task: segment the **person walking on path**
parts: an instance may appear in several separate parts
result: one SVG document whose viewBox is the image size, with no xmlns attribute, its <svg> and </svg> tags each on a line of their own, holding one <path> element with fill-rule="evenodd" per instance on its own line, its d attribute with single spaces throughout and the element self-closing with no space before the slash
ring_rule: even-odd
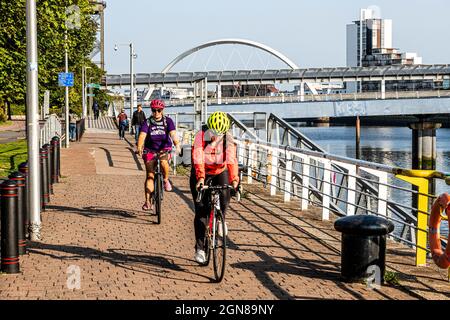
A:
<svg viewBox="0 0 450 320">
<path fill-rule="evenodd" d="M 76 141 L 77 127 L 76 128 L 77 124 L 78 117 L 75 113 L 71 112 L 69 115 L 69 127 L 70 137 L 70 141 Z"/>
<path fill-rule="evenodd" d="M 123 140 L 125 136 L 125 131 L 128 125 L 128 119 L 127 114 L 126 114 L 124 109 L 122 109 L 120 114 L 116 117 L 118 118 L 119 134 L 120 139 Z"/>
<path fill-rule="evenodd" d="M 204 197 L 201 204 L 196 202 L 199 188 L 210 180 L 214 186 L 221 186 L 229 184 L 236 190 L 239 184 L 238 165 L 236 150 L 232 134 L 229 132 L 230 126 L 230 121 L 226 113 L 218 111 L 208 117 L 207 123 L 195 136 L 194 143 L 192 147 L 192 165 L 190 177 L 190 189 L 194 200 L 195 214 L 194 222 L 195 238 L 195 253 L 194 258 L 200 264 L 206 263 L 206 255 L 205 251 L 209 248 L 204 248 L 205 228 L 208 213 L 208 208 L 210 208 L 208 197 Z M 222 190 L 220 196 L 220 204 L 224 217 L 231 197 L 230 190 Z M 225 223 L 225 229 L 224 234 L 227 234 L 227 226 Z"/>
<path fill-rule="evenodd" d="M 145 163 L 146 169 L 145 196 L 145 202 L 142 208 L 145 211 L 152 210 L 151 197 L 154 190 L 154 173 L 156 165 L 155 154 L 162 151 L 167 151 L 160 157 L 163 176 L 164 189 L 169 192 L 173 190 L 169 180 L 169 168 L 170 152 L 174 143 L 179 155 L 181 151 L 181 146 L 176 134 L 176 128 L 172 119 L 163 115 L 164 103 L 160 100 L 153 100 L 151 103 L 152 116 L 143 122 L 138 141 L 138 154 L 143 157 Z"/>
<path fill-rule="evenodd" d="M 137 146 L 137 144 L 139 135 L 142 124 L 146 121 L 146 117 L 145 113 L 142 108 L 142 106 L 143 105 L 139 104 L 136 111 L 134 111 L 132 119 L 132 126 L 134 126 L 135 132 L 135 140 Z"/>
<path fill-rule="evenodd" d="M 97 101 L 94 101 L 92 108 L 94 113 L 94 119 L 97 120 L 99 116 L 99 103 L 98 105 Z"/>
</svg>

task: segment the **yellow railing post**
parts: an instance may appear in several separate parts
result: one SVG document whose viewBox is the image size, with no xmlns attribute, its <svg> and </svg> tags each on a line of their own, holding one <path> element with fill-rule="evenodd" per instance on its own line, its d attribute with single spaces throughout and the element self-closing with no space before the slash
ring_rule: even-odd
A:
<svg viewBox="0 0 450 320">
<path fill-rule="evenodd" d="M 418 187 L 418 204 L 417 223 L 416 250 L 416 266 L 426 266 L 426 258 L 427 250 L 426 252 L 427 245 L 428 235 L 426 231 L 428 227 L 428 215 L 425 213 L 428 212 L 428 199 L 427 195 L 429 190 L 429 181 L 427 177 L 431 176 L 434 171 L 422 170 L 411 170 L 405 173 L 409 175 L 404 175 L 402 174 L 396 175 L 397 178 L 412 184 L 413 185 Z"/>
</svg>

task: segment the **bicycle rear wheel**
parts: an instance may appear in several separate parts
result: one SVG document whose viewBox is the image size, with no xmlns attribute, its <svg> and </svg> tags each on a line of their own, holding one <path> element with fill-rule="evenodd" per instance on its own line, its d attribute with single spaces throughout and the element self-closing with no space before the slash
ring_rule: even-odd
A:
<svg viewBox="0 0 450 320">
<path fill-rule="evenodd" d="M 215 241 L 213 245 L 213 259 L 214 271 L 216 282 L 221 282 L 224 276 L 225 271 L 226 257 L 226 237 L 225 220 L 221 211 L 217 210 L 216 214 L 215 237 Z M 223 234 L 219 235 L 219 227 L 222 231 Z"/>
<path fill-rule="evenodd" d="M 161 222 L 161 194 L 162 190 L 161 177 L 158 173 L 156 176 L 155 174 L 155 183 L 154 198 L 155 212 L 157 216 L 157 224 L 160 224 Z"/>
</svg>

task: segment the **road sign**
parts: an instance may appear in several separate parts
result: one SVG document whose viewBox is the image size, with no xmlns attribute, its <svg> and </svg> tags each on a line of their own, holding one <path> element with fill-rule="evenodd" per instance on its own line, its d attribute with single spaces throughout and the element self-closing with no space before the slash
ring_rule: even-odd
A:
<svg viewBox="0 0 450 320">
<path fill-rule="evenodd" d="M 91 88 L 100 89 L 100 84 L 92 83 L 88 84 L 87 83 L 87 88 Z"/>
<path fill-rule="evenodd" d="M 87 97 L 95 97 L 95 94 L 87 94 Z"/>
<path fill-rule="evenodd" d="M 72 72 L 66 73 L 61 72 L 61 73 L 58 74 L 58 82 L 59 86 L 68 87 L 73 87 L 74 85 L 74 75 Z"/>
</svg>

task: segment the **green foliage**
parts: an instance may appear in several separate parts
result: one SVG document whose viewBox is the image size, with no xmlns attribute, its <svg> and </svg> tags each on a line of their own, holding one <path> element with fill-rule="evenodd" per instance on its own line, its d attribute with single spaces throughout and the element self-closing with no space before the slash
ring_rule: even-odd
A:
<svg viewBox="0 0 450 320">
<path fill-rule="evenodd" d="M 103 72 L 89 60 L 89 56 L 93 49 L 96 36 L 97 25 L 91 17 L 92 7 L 88 0 L 38 0 L 37 5 L 39 84 L 40 100 L 42 104 L 45 90 L 50 90 L 50 102 L 51 110 L 60 110 L 64 105 L 64 88 L 58 86 L 58 73 L 65 71 L 65 61 L 64 57 L 66 45 L 65 35 L 67 31 L 67 45 L 69 60 L 69 71 L 74 72 L 75 78 L 74 87 L 70 88 L 70 106 L 73 111 L 81 114 L 81 74 L 83 65 L 90 66 L 90 76 L 95 75 L 95 80 L 100 81 Z M 26 79 L 26 0 L 16 0 L 12 2 L 5 0 L 0 0 L 0 101 L 7 101 L 21 108 L 23 114 L 25 109 Z M 80 9 L 81 15 L 80 20 L 82 28 L 70 30 L 66 28 L 66 6 L 77 5 Z M 106 98 L 99 95 L 102 100 Z"/>
<path fill-rule="evenodd" d="M 398 273 L 390 271 L 385 271 L 384 279 L 386 283 L 396 286 L 400 285 L 399 277 Z"/>
<path fill-rule="evenodd" d="M 189 176 L 190 172 L 190 166 L 187 166 L 180 164 L 176 166 L 176 169 L 177 175 L 185 176 Z"/>
<path fill-rule="evenodd" d="M 21 140 L 12 143 L 0 144 L 0 177 L 7 177 L 11 173 L 17 170 L 19 164 L 27 160 L 27 144 L 26 140 Z"/>
<path fill-rule="evenodd" d="M 2 109 L 0 106 L 0 123 L 4 123 L 7 119 L 7 115 L 3 107 Z"/>
</svg>

